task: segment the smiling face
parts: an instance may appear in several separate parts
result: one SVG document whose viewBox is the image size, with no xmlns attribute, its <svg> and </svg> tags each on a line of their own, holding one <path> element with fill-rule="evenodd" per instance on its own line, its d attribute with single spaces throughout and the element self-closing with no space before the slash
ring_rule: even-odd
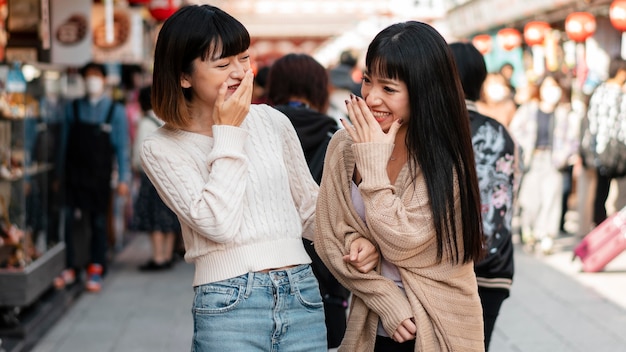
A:
<svg viewBox="0 0 626 352">
<path fill-rule="evenodd" d="M 409 94 L 406 84 L 400 80 L 381 77 L 375 73 L 364 72 L 361 93 L 376 120 L 380 125 L 383 131 L 387 132 L 395 120 L 403 119 L 403 126 L 407 125 L 406 123 L 410 117 Z"/>
<path fill-rule="evenodd" d="M 192 98 L 191 100 L 193 104 L 200 103 L 209 107 L 213 107 L 217 98 L 219 89 L 224 82 L 229 86 L 225 97 L 226 101 L 236 90 L 244 77 L 245 73 L 250 67 L 250 57 L 247 50 L 237 55 L 221 58 L 217 55 L 212 55 L 208 59 L 203 61 L 201 58 L 197 58 L 193 61 L 191 74 L 184 74 L 181 80 L 182 88 L 192 88 Z"/>
</svg>

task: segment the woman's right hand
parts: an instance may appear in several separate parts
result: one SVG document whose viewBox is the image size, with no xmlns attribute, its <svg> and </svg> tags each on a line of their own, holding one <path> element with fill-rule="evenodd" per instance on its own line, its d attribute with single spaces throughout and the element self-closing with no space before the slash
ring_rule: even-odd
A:
<svg viewBox="0 0 626 352">
<path fill-rule="evenodd" d="M 408 319 L 404 320 L 394 333 L 392 337 L 393 340 L 399 343 L 402 343 L 416 338 L 416 325 L 413 318 Z"/>
<path fill-rule="evenodd" d="M 220 125 L 225 125 L 240 126 L 249 112 L 252 99 L 253 83 L 254 76 L 252 69 L 249 69 L 241 81 L 239 86 L 231 96 L 227 100 L 225 97 L 227 92 L 228 86 L 226 82 L 221 85 L 219 89 L 217 98 L 214 106 L 213 119 L 215 124 Z"/>
<path fill-rule="evenodd" d="M 350 252 L 343 257 L 344 261 L 354 266 L 360 273 L 366 273 L 374 269 L 378 264 L 380 256 L 375 246 L 367 239 L 361 236 L 353 241 L 350 246 Z"/>
</svg>

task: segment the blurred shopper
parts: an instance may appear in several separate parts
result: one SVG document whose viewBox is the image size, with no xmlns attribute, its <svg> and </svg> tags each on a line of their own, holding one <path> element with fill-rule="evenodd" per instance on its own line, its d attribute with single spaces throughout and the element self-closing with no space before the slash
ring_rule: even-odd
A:
<svg viewBox="0 0 626 352">
<path fill-rule="evenodd" d="M 135 142 L 133 146 L 132 165 L 135 171 L 139 174 L 140 180 L 139 191 L 134 203 L 133 219 L 132 223 L 135 230 L 149 233 L 152 249 L 151 259 L 138 268 L 143 271 L 157 271 L 171 268 L 173 264 L 174 247 L 176 242 L 176 237 L 180 232 L 180 225 L 176 216 L 164 203 L 143 170 L 140 158 L 141 146 L 145 138 L 162 126 L 163 122 L 153 112 L 151 102 L 151 86 L 147 86 L 140 89 L 138 97 L 142 112 L 142 118 L 139 120 Z"/>
<path fill-rule="evenodd" d="M 465 95 L 472 133 L 472 142 L 476 164 L 478 181 L 481 198 L 482 228 L 487 248 L 486 258 L 474 264 L 483 311 L 485 338 L 485 350 L 489 350 L 491 337 L 502 303 L 509 295 L 514 272 L 514 255 L 512 239 L 512 221 L 518 181 L 516 177 L 516 145 L 506 128 L 494 119 L 478 113 L 475 103 L 479 98 L 482 85 L 485 79 L 487 72 L 483 56 L 471 43 L 456 43 L 449 44 L 456 61 L 459 74 Z"/>
<path fill-rule="evenodd" d="M 90 236 L 90 248 L 87 271 L 86 290 L 93 292 L 100 292 L 103 277 L 107 269 L 108 238 L 107 233 L 107 218 L 111 211 L 112 190 L 111 186 L 113 173 L 117 173 L 117 194 L 124 197 L 128 195 L 131 175 L 130 168 L 127 118 L 123 106 L 113 101 L 107 94 L 105 81 L 106 69 L 102 64 L 88 63 L 81 70 L 81 74 L 84 79 L 87 93 L 85 97 L 78 99 L 67 105 L 66 113 L 67 119 L 67 128 L 64 132 L 65 178 L 66 187 L 65 236 L 67 260 L 67 266 L 70 270 L 66 277 L 72 277 L 71 272 L 82 269 L 76 261 L 77 251 L 74 236 Z M 90 233 L 75 233 L 75 222 L 89 225 L 87 229 Z"/>
<path fill-rule="evenodd" d="M 153 110 L 166 124 L 144 140 L 141 155 L 144 170 L 166 204 L 178 216 L 186 249 L 185 260 L 195 265 L 193 313 L 194 328 L 192 351 L 268 351 L 272 350 L 327 351 L 327 343 L 322 297 L 301 237 L 313 239 L 315 208 L 318 186 L 310 174 L 295 129 L 285 115 L 266 105 L 252 104 L 253 76 L 248 49 L 250 45 L 249 33 L 239 21 L 218 8 L 208 5 L 185 5 L 166 20 L 159 33 L 155 49 L 152 94 Z"/>
<path fill-rule="evenodd" d="M 484 351 L 483 316 L 473 264 L 483 255 L 482 243 L 480 197 L 471 140 L 470 125 L 454 60 L 444 38 L 433 28 L 425 23 L 410 21 L 392 25 L 381 31 L 370 44 L 366 56 L 366 70 L 363 77 L 362 98 L 354 96 L 346 102 L 352 124 L 344 120 L 344 128 L 334 135 L 328 149 L 317 208 L 315 249 L 331 271 L 353 294 L 346 333 L 339 351 Z M 344 256 L 351 256 L 347 250 L 358 237 L 374 242 L 383 260 L 373 271 L 355 270 L 345 263 Z"/>
<path fill-rule="evenodd" d="M 267 80 L 270 68 L 270 66 L 264 66 L 259 68 L 257 73 L 254 78 L 253 87 L 252 104 L 263 104 L 267 103 Z"/>
<path fill-rule="evenodd" d="M 479 112 L 487 116 L 491 116 L 506 127 L 508 127 L 516 111 L 517 107 L 513 99 L 514 95 L 510 88 L 508 81 L 501 73 L 488 73 L 483 85 L 483 89 L 480 100 L 476 101 L 476 105 Z"/>
<path fill-rule="evenodd" d="M 312 57 L 305 54 L 288 54 L 274 62 L 269 74 L 268 85 L 268 94 L 269 102 L 288 117 L 294 126 L 300 140 L 310 170 L 316 182 L 320 182 L 322 175 L 324 156 L 331 137 L 339 129 L 334 119 L 324 114 L 329 104 L 328 81 L 328 74 L 325 68 Z M 346 327 L 346 309 L 350 292 L 340 284 L 323 263 L 315 251 L 311 240 L 303 239 L 307 252 L 312 259 L 312 268 L 318 280 L 324 304 L 327 331 L 328 347 L 333 348 L 338 347 L 344 335 Z"/>
<path fill-rule="evenodd" d="M 606 166 L 613 163 L 623 163 L 626 159 L 616 148 L 611 150 L 619 152 L 614 155 L 610 155 L 610 144 L 619 145 L 619 138 L 615 135 L 620 133 L 620 125 L 624 123 L 626 111 L 625 85 L 626 79 L 626 60 L 619 58 L 613 58 L 609 66 L 609 78 L 595 89 L 590 99 L 585 122 L 582 126 L 582 135 L 581 152 L 584 169 L 582 173 L 581 194 L 587 196 L 590 206 L 579 211 L 583 227 L 580 234 L 584 235 L 607 218 L 607 209 L 606 205 L 612 180 L 621 181 L 613 183 L 618 189 L 613 191 L 621 194 L 616 205 L 610 207 L 618 210 L 625 206 L 626 194 L 626 189 L 619 189 L 625 187 L 623 175 L 615 173 L 615 168 Z M 607 153 L 604 158 L 598 158 L 601 152 Z M 622 136 L 621 145 L 626 142 L 626 137 Z M 603 164 L 603 159 L 610 162 Z"/>
<path fill-rule="evenodd" d="M 514 85 L 513 86 L 514 67 L 510 62 L 506 62 L 501 65 L 499 70 L 498 71 L 505 79 L 512 96 L 515 96 L 516 92 L 516 89 Z"/>
<path fill-rule="evenodd" d="M 348 115 L 345 100 L 350 98 L 351 94 L 356 95 L 360 95 L 360 83 L 354 82 L 352 75 L 356 67 L 358 60 L 357 56 L 350 50 L 344 50 L 340 55 L 338 64 L 329 70 L 330 82 L 330 105 L 327 113 L 332 117 L 336 119 L 338 124 L 340 124 L 339 120 L 349 118 Z"/>
<path fill-rule="evenodd" d="M 562 210 L 563 171 L 571 165 L 576 158 L 578 146 L 580 118 L 572 109 L 568 96 L 564 96 L 564 89 L 561 85 L 560 77 L 548 72 L 534 83 L 538 87 L 537 94 L 528 102 L 519 107 L 509 127 L 510 132 L 523 149 L 524 163 L 524 173 L 520 187 L 519 202 L 520 208 L 522 239 L 531 249 L 538 243 L 542 252 L 547 254 L 552 252 L 554 239 L 559 235 Z"/>
</svg>

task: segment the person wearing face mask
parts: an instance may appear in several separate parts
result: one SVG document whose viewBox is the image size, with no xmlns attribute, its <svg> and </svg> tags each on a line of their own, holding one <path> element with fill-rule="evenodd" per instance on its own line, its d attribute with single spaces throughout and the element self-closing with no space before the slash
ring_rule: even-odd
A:
<svg viewBox="0 0 626 352">
<path fill-rule="evenodd" d="M 575 163 L 577 157 L 579 129 L 581 116 L 572 110 L 569 99 L 559 77 L 552 73 L 548 73 L 534 82 L 536 95 L 519 107 L 510 124 L 510 131 L 523 150 L 523 158 L 524 172 L 520 186 L 519 199 L 522 239 L 529 249 L 534 249 L 536 243 L 544 254 L 552 253 L 554 239 L 560 232 L 560 224 L 562 209 L 563 171 Z"/>
<path fill-rule="evenodd" d="M 514 101 L 512 92 L 505 77 L 499 73 L 488 73 L 483 85 L 483 90 L 480 99 L 475 103 L 479 113 L 492 117 L 505 126 L 508 126 L 516 111 L 517 107 Z"/>
<path fill-rule="evenodd" d="M 110 211 L 111 187 L 114 170 L 117 175 L 116 191 L 121 196 L 128 196 L 128 186 L 131 177 L 127 119 L 124 108 L 121 104 L 115 102 L 106 93 L 105 84 L 106 70 L 104 65 L 91 62 L 81 68 L 80 73 L 84 80 L 86 93 L 84 97 L 74 100 L 66 106 L 66 122 L 63 134 L 62 154 L 66 157 L 63 164 L 65 191 L 65 235 L 67 268 L 61 276 L 66 283 L 71 283 L 82 270 L 87 269 L 86 289 L 90 292 L 100 292 L 103 277 L 106 272 L 108 247 L 107 220 Z M 75 245 L 77 236 L 89 236 L 90 246 L 86 269 L 77 258 L 78 251 Z M 76 231 L 82 223 L 87 233 Z"/>
</svg>

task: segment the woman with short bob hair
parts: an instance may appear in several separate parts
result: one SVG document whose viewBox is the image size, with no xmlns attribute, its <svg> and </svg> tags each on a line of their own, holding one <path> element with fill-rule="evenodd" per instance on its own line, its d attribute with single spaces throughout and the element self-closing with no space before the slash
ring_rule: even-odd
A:
<svg viewBox="0 0 626 352">
<path fill-rule="evenodd" d="M 220 9 L 209 5 L 186 5 L 166 20 L 158 36 L 155 54 L 152 103 L 156 112 L 166 123 L 142 143 L 141 158 L 145 171 L 165 203 L 178 216 L 185 246 L 185 260 L 195 265 L 193 284 L 195 293 L 192 309 L 194 329 L 191 351 L 263 351 L 278 350 L 327 352 L 322 298 L 301 238 L 312 238 L 314 231 L 314 212 L 318 187 L 310 174 L 295 130 L 285 115 L 266 105 L 251 105 L 253 78 L 248 50 L 250 41 L 248 32 L 240 22 Z"/>
</svg>

